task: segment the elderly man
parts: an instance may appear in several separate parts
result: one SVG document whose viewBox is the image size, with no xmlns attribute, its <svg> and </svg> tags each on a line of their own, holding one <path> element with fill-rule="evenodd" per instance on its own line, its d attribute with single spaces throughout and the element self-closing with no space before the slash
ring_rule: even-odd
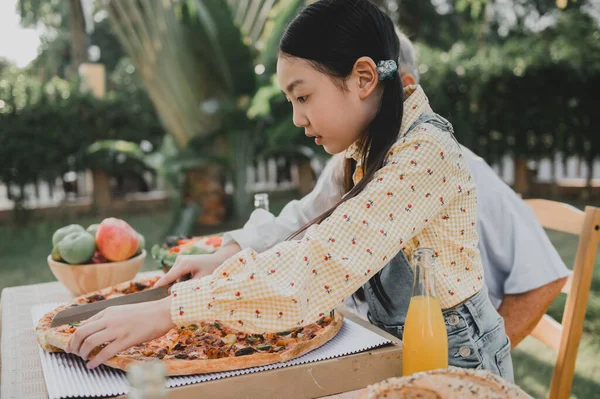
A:
<svg viewBox="0 0 600 399">
<path fill-rule="evenodd" d="M 506 332 L 514 347 L 530 333 L 561 289 L 569 273 L 531 210 L 495 173 L 486 162 L 464 147 L 464 151 L 478 188 L 478 218 L 476 226 L 480 237 L 479 246 L 484 267 L 484 276 L 491 300 L 505 320 Z M 252 248 L 258 252 L 264 251 L 287 238 L 291 234 L 338 202 L 342 196 L 343 162 L 344 154 L 339 154 L 331 158 L 318 180 L 313 191 L 300 200 L 289 202 L 277 217 L 262 209 L 256 210 L 242 229 L 230 232 L 225 235 L 222 248 L 213 256 L 200 255 L 202 262 L 193 255 L 179 257 L 173 271 L 161 284 L 190 272 L 194 278 L 211 272 L 227 258 L 244 248 Z M 413 45 L 400 31 L 401 53 L 399 70 L 404 86 L 419 84 Z M 369 308 L 356 294 L 346 300 L 345 304 L 365 317 Z"/>
<path fill-rule="evenodd" d="M 505 321 L 505 328 L 513 347 L 529 335 L 563 287 L 570 272 L 565 266 L 531 209 L 505 184 L 485 161 L 467 149 L 463 147 L 468 162 L 478 188 L 478 218 L 476 226 L 479 236 L 479 247 L 484 268 L 484 277 L 489 293 L 490 299 Z M 404 34 L 397 30 L 401 46 L 400 72 L 404 86 L 418 83 L 418 73 L 416 67 L 414 46 Z"/>
</svg>

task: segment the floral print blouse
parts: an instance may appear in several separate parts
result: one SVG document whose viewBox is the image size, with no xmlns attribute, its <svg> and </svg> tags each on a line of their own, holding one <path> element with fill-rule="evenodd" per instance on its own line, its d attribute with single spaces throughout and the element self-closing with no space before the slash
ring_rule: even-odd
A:
<svg viewBox="0 0 600 399">
<path fill-rule="evenodd" d="M 173 322 L 181 326 L 204 320 L 216 320 L 247 332 L 275 332 L 314 322 L 326 314 L 368 281 L 401 250 L 410 258 L 413 250 L 419 247 L 433 247 L 436 258 L 436 291 L 443 310 L 452 307 L 474 295 L 483 285 L 482 268 L 477 248 L 478 238 L 475 228 L 476 210 L 475 184 L 459 146 L 450 134 L 428 123 L 419 124 L 406 136 L 407 131 L 423 113 L 433 113 L 425 93 L 419 85 L 407 89 L 402 126 L 397 142 L 391 148 L 383 166 L 360 194 L 340 205 L 326 220 L 309 228 L 301 240 L 285 241 L 260 254 L 252 249 L 243 250 L 223 263 L 214 273 L 201 279 L 182 282 L 173 286 L 171 312 Z M 361 156 L 356 143 L 347 148 L 346 156 L 357 160 L 357 167 L 353 178 L 356 183 L 362 178 Z"/>
</svg>

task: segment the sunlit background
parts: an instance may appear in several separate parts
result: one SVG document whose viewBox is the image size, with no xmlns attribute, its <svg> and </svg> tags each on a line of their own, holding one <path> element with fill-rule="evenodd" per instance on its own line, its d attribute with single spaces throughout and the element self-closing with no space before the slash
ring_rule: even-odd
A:
<svg viewBox="0 0 600 399">
<path fill-rule="evenodd" d="M 0 0 L 0 288 L 55 280 L 46 263 L 54 230 L 73 222 L 86 227 L 110 215 L 124 219 L 146 237 L 147 248 L 162 243 L 168 234 L 197 235 L 224 231 L 242 226 L 253 206 L 254 193 L 269 192 L 271 208 L 276 214 L 286 202 L 310 192 L 328 156 L 304 137 L 302 130 L 292 126 L 291 109 L 274 80 L 277 43 L 285 26 L 306 2 L 302 0 L 122 1 Z M 505 181 L 526 198 L 551 198 L 580 207 L 600 204 L 600 0 L 372 0 L 386 11 L 415 44 L 418 52 L 417 70 L 435 111 L 452 121 L 460 141 L 485 158 Z M 600 397 L 600 273 L 597 261 L 579 354 L 572 398 Z M 548 393 L 555 353 L 529 338 L 513 352 L 518 385 L 537 398 Z M 578 240 L 565 234 L 549 234 L 568 267 L 573 265 Z M 558 297 L 548 313 L 560 321 L 565 298 Z M 157 269 L 160 265 L 148 256 L 143 270 Z"/>
</svg>

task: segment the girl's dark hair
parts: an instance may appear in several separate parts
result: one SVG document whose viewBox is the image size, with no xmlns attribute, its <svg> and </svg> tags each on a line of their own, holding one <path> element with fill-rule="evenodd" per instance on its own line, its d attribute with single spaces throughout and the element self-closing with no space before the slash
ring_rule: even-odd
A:
<svg viewBox="0 0 600 399">
<path fill-rule="evenodd" d="M 398 61 L 400 53 L 400 44 L 392 21 L 387 15 L 367 0 L 320 0 L 304 8 L 285 30 L 280 42 L 280 56 L 297 57 L 307 60 L 319 71 L 330 76 L 344 88 L 346 79 L 350 76 L 356 61 L 361 57 L 366 56 L 372 58 L 375 63 L 386 60 Z M 344 168 L 344 175 L 346 194 L 343 199 L 327 211 L 293 234 L 287 239 L 292 239 L 310 226 L 321 222 L 332 214 L 335 209 L 343 202 L 358 195 L 372 179 L 374 175 L 383 165 L 388 152 L 397 139 L 401 125 L 403 114 L 403 97 L 402 83 L 397 73 L 393 78 L 381 81 L 383 92 L 377 114 L 360 140 L 362 158 L 363 179 L 354 186 L 352 178 L 356 165 L 354 161 L 347 159 Z M 383 288 L 377 273 L 369 282 L 374 292 L 388 311 L 393 307 Z"/>
</svg>

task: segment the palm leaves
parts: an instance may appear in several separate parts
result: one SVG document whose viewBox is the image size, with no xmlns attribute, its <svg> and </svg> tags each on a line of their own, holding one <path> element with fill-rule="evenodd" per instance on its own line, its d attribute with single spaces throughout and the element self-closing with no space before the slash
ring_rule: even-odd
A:
<svg viewBox="0 0 600 399">
<path fill-rule="evenodd" d="M 258 57 L 274 71 L 277 41 L 288 20 L 304 1 L 298 0 L 184 0 L 177 2 L 167 0 L 127 1 L 109 0 L 107 6 L 114 31 L 139 72 L 151 99 L 170 136 L 169 141 L 174 145 L 173 152 L 165 157 L 163 173 L 177 189 L 181 191 L 181 172 L 209 163 L 227 165 L 222 170 L 233 180 L 236 189 L 234 195 L 235 208 L 242 216 L 248 204 L 245 188 L 247 165 L 253 160 L 257 126 L 264 126 L 264 120 L 250 121 L 246 115 L 257 86 L 254 62 Z M 277 5 L 275 22 L 270 22 L 270 12 Z M 216 146 L 215 134 L 226 146 Z M 260 58 L 261 50 L 266 47 L 269 54 Z"/>
<path fill-rule="evenodd" d="M 261 36 L 270 13 L 277 0 L 227 0 L 227 3 L 231 10 L 235 23 L 239 26 L 242 32 L 248 39 L 250 43 L 256 43 Z"/>
<path fill-rule="evenodd" d="M 185 3 L 178 5 L 165 1 L 152 0 L 148 1 L 112 1 L 107 4 L 112 27 L 124 48 L 131 58 L 139 72 L 151 99 L 166 128 L 173 137 L 178 147 L 183 148 L 191 137 L 208 133 L 220 127 L 221 117 L 209 107 L 202 107 L 208 100 L 223 98 L 226 94 L 224 89 L 231 85 L 207 84 L 214 81 L 217 76 L 219 82 L 226 79 L 209 69 L 206 59 L 214 59 L 215 48 L 195 46 L 188 28 L 181 22 L 189 16 L 189 10 Z M 196 51 L 203 51 L 207 53 L 205 59 L 197 56 Z M 199 32 L 198 37 L 202 40 L 205 32 Z"/>
</svg>

